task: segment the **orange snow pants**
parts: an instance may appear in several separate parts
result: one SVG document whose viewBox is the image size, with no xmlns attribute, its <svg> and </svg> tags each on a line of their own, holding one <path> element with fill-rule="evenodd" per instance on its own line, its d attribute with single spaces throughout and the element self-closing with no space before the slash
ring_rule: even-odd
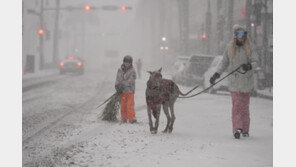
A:
<svg viewBox="0 0 296 167">
<path fill-rule="evenodd" d="M 135 119 L 134 102 L 134 93 L 121 93 L 121 120 L 126 121 L 127 119 L 130 120 Z"/>
</svg>

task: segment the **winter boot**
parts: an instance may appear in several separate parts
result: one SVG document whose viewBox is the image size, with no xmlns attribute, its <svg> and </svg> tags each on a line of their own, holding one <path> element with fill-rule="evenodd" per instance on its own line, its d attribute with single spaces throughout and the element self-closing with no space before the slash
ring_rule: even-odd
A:
<svg viewBox="0 0 296 167">
<path fill-rule="evenodd" d="M 128 122 L 132 124 L 134 123 L 137 123 L 137 120 L 135 119 L 133 119 Z"/>
<path fill-rule="evenodd" d="M 249 137 L 249 133 L 247 132 L 243 132 L 242 135 L 244 137 Z"/>
<path fill-rule="evenodd" d="M 236 131 L 235 129 L 234 135 L 235 139 L 240 139 L 240 135 L 242 131 L 241 129 L 237 129 Z"/>
</svg>

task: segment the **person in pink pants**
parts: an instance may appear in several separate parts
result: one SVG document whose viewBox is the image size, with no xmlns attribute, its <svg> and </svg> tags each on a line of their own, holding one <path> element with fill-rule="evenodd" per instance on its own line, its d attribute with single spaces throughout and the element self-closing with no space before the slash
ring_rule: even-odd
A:
<svg viewBox="0 0 296 167">
<path fill-rule="evenodd" d="M 228 87 L 231 93 L 232 101 L 232 114 L 233 134 L 236 139 L 239 139 L 241 134 L 245 137 L 249 137 L 250 117 L 249 111 L 250 97 L 250 92 L 254 89 L 254 85 L 253 66 L 256 66 L 257 59 L 257 55 L 252 49 L 250 40 L 244 27 L 238 25 L 234 25 L 233 30 L 234 30 L 233 37 L 231 41 L 227 46 L 223 56 L 222 62 L 217 70 L 210 79 L 210 83 L 214 85 L 216 78 L 217 80 L 226 69 L 230 72 L 235 71 L 235 72 L 228 77 L 229 82 Z M 239 68 L 237 71 L 234 70 Z"/>
<path fill-rule="evenodd" d="M 232 117 L 233 131 L 234 134 L 237 129 L 238 129 L 245 133 L 245 134 L 242 135 L 248 135 L 250 124 L 249 104 L 250 102 L 250 93 L 231 92 L 232 102 Z"/>
</svg>

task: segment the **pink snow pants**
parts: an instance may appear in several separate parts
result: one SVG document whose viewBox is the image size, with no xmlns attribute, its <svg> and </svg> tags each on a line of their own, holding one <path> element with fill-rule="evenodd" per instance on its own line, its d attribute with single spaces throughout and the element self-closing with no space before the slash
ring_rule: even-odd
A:
<svg viewBox="0 0 296 167">
<path fill-rule="evenodd" d="M 250 120 L 249 108 L 250 98 L 250 93 L 232 92 L 231 91 L 232 103 L 232 117 L 233 129 L 233 133 L 236 129 L 240 128 L 244 132 L 249 132 Z"/>
</svg>

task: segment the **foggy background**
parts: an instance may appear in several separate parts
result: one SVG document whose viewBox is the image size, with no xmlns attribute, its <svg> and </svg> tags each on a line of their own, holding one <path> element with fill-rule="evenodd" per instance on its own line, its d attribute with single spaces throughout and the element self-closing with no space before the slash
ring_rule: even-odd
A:
<svg viewBox="0 0 296 167">
<path fill-rule="evenodd" d="M 43 69 L 56 67 L 60 59 L 73 55 L 81 57 L 86 60 L 87 68 L 95 68 L 106 62 L 113 62 L 115 66 L 119 65 L 124 55 L 129 54 L 134 57 L 134 61 L 139 58 L 143 59 L 144 69 L 153 69 L 162 66 L 166 69 L 174 63 L 176 56 L 189 56 L 200 53 L 215 55 L 219 55 L 223 54 L 224 48 L 229 41 L 232 35 L 232 26 L 235 24 L 240 24 L 246 27 L 260 57 L 260 65 L 265 71 L 272 72 L 272 45 L 273 23 L 272 18 L 273 0 L 267 0 L 156 0 L 86 0 L 82 1 L 78 0 L 27 0 L 22 2 L 23 12 L 23 52 L 22 57 L 23 71 L 25 66 L 27 55 L 33 55 L 35 59 L 35 71 Z M 41 38 L 37 33 L 41 26 L 45 30 Z M 102 9 L 107 6 L 117 7 L 118 9 L 112 10 Z M 87 4 L 92 8 L 88 11 L 84 9 Z M 130 9 L 122 10 L 121 6 L 126 6 Z M 43 6 L 43 13 L 41 19 L 41 6 Z M 43 45 L 39 44 L 42 37 Z M 43 57 L 43 63 L 39 58 Z M 161 39 L 165 37 L 165 42 Z"/>
</svg>

